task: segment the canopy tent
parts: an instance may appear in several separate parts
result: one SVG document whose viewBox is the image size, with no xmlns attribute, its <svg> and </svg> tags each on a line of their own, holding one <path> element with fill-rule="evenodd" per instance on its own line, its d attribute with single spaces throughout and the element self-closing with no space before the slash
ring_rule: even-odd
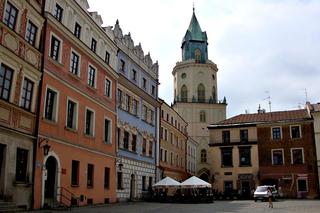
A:
<svg viewBox="0 0 320 213">
<path fill-rule="evenodd" d="M 210 187 L 211 189 L 211 184 L 195 176 L 193 176 L 188 179 L 184 181 L 179 185 L 182 187 L 188 187 L 201 188 Z"/>
<path fill-rule="evenodd" d="M 153 185 L 153 187 L 163 187 L 176 186 L 180 186 L 180 183 L 177 181 L 169 177 L 167 177 L 163 179 Z"/>
</svg>

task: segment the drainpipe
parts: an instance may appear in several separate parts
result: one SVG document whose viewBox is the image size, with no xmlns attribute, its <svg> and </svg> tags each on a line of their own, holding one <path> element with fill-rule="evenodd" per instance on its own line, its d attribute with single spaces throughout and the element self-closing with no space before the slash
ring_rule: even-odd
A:
<svg viewBox="0 0 320 213">
<path fill-rule="evenodd" d="M 31 205 L 31 209 L 34 209 L 34 195 L 35 197 L 34 188 L 35 177 L 36 161 L 36 156 L 38 144 L 39 134 L 40 111 L 40 106 L 42 98 L 42 93 L 41 93 L 43 86 L 44 63 L 44 57 L 45 43 L 47 28 L 47 20 L 45 16 L 45 0 L 42 1 L 41 16 L 44 18 L 43 33 L 42 37 L 40 39 L 40 44 L 39 49 L 42 54 L 41 61 L 41 67 L 40 71 L 42 72 L 41 78 L 39 82 L 38 91 L 38 98 L 36 110 L 36 114 L 35 135 L 36 137 L 35 142 L 33 148 L 33 157 L 32 176 L 32 190 Z"/>
</svg>

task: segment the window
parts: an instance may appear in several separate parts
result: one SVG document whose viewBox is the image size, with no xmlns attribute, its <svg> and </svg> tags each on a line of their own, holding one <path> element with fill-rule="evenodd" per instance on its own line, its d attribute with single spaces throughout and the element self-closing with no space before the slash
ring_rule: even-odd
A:
<svg viewBox="0 0 320 213">
<path fill-rule="evenodd" d="M 308 192 L 308 188 L 307 179 L 298 179 L 297 182 L 297 187 L 299 192 Z"/>
<path fill-rule="evenodd" d="M 291 134 L 291 138 L 295 139 L 296 138 L 301 138 L 301 135 L 300 126 L 290 126 Z"/>
<path fill-rule="evenodd" d="M 149 141 L 149 156 L 152 156 L 153 150 L 153 142 L 151 141 Z"/>
<path fill-rule="evenodd" d="M 153 124 L 154 120 L 154 111 L 152 110 L 150 110 L 150 124 Z"/>
<path fill-rule="evenodd" d="M 122 172 L 117 172 L 117 189 L 121 190 L 122 188 Z"/>
<path fill-rule="evenodd" d="M 118 89 L 117 92 L 117 102 L 119 107 L 121 108 L 122 106 L 122 90 Z"/>
<path fill-rule="evenodd" d="M 143 104 L 142 111 L 142 120 L 147 121 L 147 107 L 144 105 Z"/>
<path fill-rule="evenodd" d="M 169 142 L 172 144 L 173 144 L 173 134 L 174 133 L 170 132 Z"/>
<path fill-rule="evenodd" d="M 5 65 L 3 64 L 1 64 L 0 77 L 0 99 L 7 100 L 5 101 L 9 101 L 11 88 L 13 75 L 13 70 Z"/>
<path fill-rule="evenodd" d="M 141 79 L 143 80 L 142 85 L 145 90 L 147 87 L 147 82 L 146 78 Z"/>
<path fill-rule="evenodd" d="M 28 154 L 28 150 L 20 148 L 17 148 L 16 159 L 16 181 L 19 182 L 27 182 L 29 181 L 27 176 Z"/>
<path fill-rule="evenodd" d="M 164 161 L 167 162 L 167 154 L 168 154 L 167 150 L 165 150 L 164 157 Z"/>
<path fill-rule="evenodd" d="M 30 80 L 26 78 L 24 80 L 22 92 L 21 101 L 21 107 L 29 111 L 31 110 L 32 99 L 33 93 L 33 89 L 34 83 Z"/>
<path fill-rule="evenodd" d="M 229 143 L 230 141 L 230 131 L 222 131 L 222 142 L 225 143 Z"/>
<path fill-rule="evenodd" d="M 91 50 L 94 52 L 96 52 L 97 42 L 94 38 L 92 38 L 91 43 Z"/>
<path fill-rule="evenodd" d="M 240 162 L 239 165 L 242 166 L 251 166 L 251 147 L 239 147 L 239 159 L 240 157 L 239 162 Z"/>
<path fill-rule="evenodd" d="M 281 128 L 279 127 L 272 127 L 272 139 L 275 140 L 281 139 Z"/>
<path fill-rule="evenodd" d="M 121 59 L 120 60 L 120 71 L 124 73 L 125 71 L 125 61 Z"/>
<path fill-rule="evenodd" d="M 181 101 L 183 102 L 187 102 L 188 100 L 187 101 L 188 95 L 187 88 L 184 84 L 181 88 Z"/>
<path fill-rule="evenodd" d="M 45 112 L 45 118 L 48 120 L 52 121 L 56 121 L 56 117 L 57 101 L 57 93 L 54 91 L 48 88 L 47 89 L 46 95 Z"/>
<path fill-rule="evenodd" d="M 125 100 L 124 98 L 125 106 L 125 110 L 129 112 L 130 110 L 130 96 L 127 94 L 125 94 Z"/>
<path fill-rule="evenodd" d="M 53 16 L 60 22 L 62 21 L 63 11 L 62 7 L 60 5 L 56 4 L 56 5 Z"/>
<path fill-rule="evenodd" d="M 119 148 L 120 146 L 120 141 L 121 129 L 119 128 L 117 128 L 117 144 Z"/>
<path fill-rule="evenodd" d="M 241 129 L 240 132 L 240 142 L 248 142 L 248 130 L 246 129 Z"/>
<path fill-rule="evenodd" d="M 94 183 L 94 165 L 92 164 L 88 164 L 87 169 L 87 187 L 93 187 Z"/>
<path fill-rule="evenodd" d="M 271 150 L 272 154 L 272 164 L 275 165 L 282 165 L 284 164 L 284 160 L 283 151 L 282 149 L 277 149 L 275 150 Z"/>
<path fill-rule="evenodd" d="M 164 131 L 164 137 L 165 141 L 168 141 L 168 132 L 166 128 Z"/>
<path fill-rule="evenodd" d="M 154 97 L 155 95 L 155 86 L 153 84 L 152 87 L 151 93 Z"/>
<path fill-rule="evenodd" d="M 232 148 L 221 148 L 221 166 L 224 167 L 232 167 L 233 165 L 233 163 Z"/>
<path fill-rule="evenodd" d="M 96 69 L 95 68 L 90 65 L 89 64 L 88 77 L 88 85 L 92 87 L 95 87 Z"/>
<path fill-rule="evenodd" d="M 124 130 L 123 144 L 124 149 L 128 149 L 129 147 L 129 132 L 125 131 Z"/>
<path fill-rule="evenodd" d="M 146 189 L 146 176 L 142 176 L 142 191 L 145 191 Z"/>
<path fill-rule="evenodd" d="M 134 99 L 133 98 L 132 107 L 132 113 L 135 115 L 137 115 L 138 105 L 138 101 Z"/>
<path fill-rule="evenodd" d="M 151 189 L 152 189 L 152 185 L 153 179 L 152 177 L 149 177 L 149 181 L 148 188 Z"/>
<path fill-rule="evenodd" d="M 173 152 L 171 152 L 170 155 L 170 163 L 173 164 Z"/>
<path fill-rule="evenodd" d="M 105 118 L 104 121 L 104 142 L 107 143 L 111 144 L 112 143 L 111 139 L 111 135 L 112 131 L 111 132 L 112 127 L 111 124 L 111 120 Z"/>
<path fill-rule="evenodd" d="M 110 98 L 111 96 L 111 81 L 109 79 L 105 79 L 105 95 Z"/>
<path fill-rule="evenodd" d="M 138 80 L 137 79 L 137 71 L 133 69 L 132 70 L 131 75 L 131 79 L 134 81 Z"/>
<path fill-rule="evenodd" d="M 201 152 L 201 163 L 206 163 L 207 161 L 207 153 L 205 149 L 202 149 Z"/>
<path fill-rule="evenodd" d="M 231 181 L 224 181 L 224 192 L 227 193 L 231 193 L 233 190 L 233 182 Z"/>
<path fill-rule="evenodd" d="M 6 10 L 4 16 L 4 21 L 5 25 L 6 25 L 10 28 L 14 30 L 16 25 L 17 16 L 18 14 L 18 10 L 8 1 L 7 0 Z"/>
<path fill-rule="evenodd" d="M 142 155 L 146 155 L 146 146 L 147 142 L 145 138 L 143 138 L 142 149 Z"/>
<path fill-rule="evenodd" d="M 203 83 L 199 84 L 197 90 L 198 98 L 198 102 L 204 103 L 205 101 L 205 88 L 203 84 L 201 84 Z"/>
<path fill-rule="evenodd" d="M 57 61 L 59 60 L 60 44 L 60 39 L 59 41 L 56 37 L 52 36 L 51 39 L 51 43 L 50 56 L 53 60 Z"/>
<path fill-rule="evenodd" d="M 201 110 L 203 111 L 200 111 L 200 122 L 206 122 L 206 115 L 205 111 Z"/>
<path fill-rule="evenodd" d="M 110 54 L 107 50 L 105 53 L 105 61 L 109 66 L 110 60 Z"/>
<path fill-rule="evenodd" d="M 78 186 L 79 184 L 79 166 L 80 162 L 76 160 L 72 160 L 72 169 L 71 174 L 72 172 L 71 177 L 71 185 L 74 186 Z"/>
<path fill-rule="evenodd" d="M 291 163 L 294 164 L 303 164 L 304 162 L 304 157 L 303 148 L 292 148 L 291 151 Z"/>
<path fill-rule="evenodd" d="M 110 183 L 110 168 L 106 167 L 104 169 L 104 187 L 105 189 L 109 189 Z"/>
<path fill-rule="evenodd" d="M 132 151 L 135 152 L 136 152 L 137 138 L 137 136 L 133 134 L 132 137 Z"/>
<path fill-rule="evenodd" d="M 93 136 L 94 124 L 94 112 L 88 109 L 86 109 L 85 120 L 85 134 L 91 136 Z"/>
<path fill-rule="evenodd" d="M 78 54 L 77 54 L 73 51 L 71 51 L 70 69 L 71 70 L 69 71 L 75 75 L 79 75 L 79 63 L 80 59 L 79 61 L 80 58 Z"/>
<path fill-rule="evenodd" d="M 78 127 L 76 125 L 77 117 L 77 104 L 74 102 L 70 100 L 68 100 L 67 105 L 67 127 L 71 129 L 75 129 L 74 130 Z"/>
<path fill-rule="evenodd" d="M 160 161 L 163 161 L 164 159 L 163 153 L 163 149 L 161 147 L 160 151 L 160 155 L 159 158 L 160 156 Z"/>
<path fill-rule="evenodd" d="M 195 52 L 195 61 L 196 63 L 200 63 L 201 57 L 201 53 L 200 49 L 196 49 Z"/>
<path fill-rule="evenodd" d="M 25 38 L 27 42 L 34 46 L 35 44 L 36 36 L 37 32 L 37 28 L 29 19 L 27 27 L 26 32 Z"/>
<path fill-rule="evenodd" d="M 76 22 L 75 25 L 74 31 L 74 35 L 79 39 L 80 39 L 81 33 L 81 28 L 80 24 Z"/>
</svg>

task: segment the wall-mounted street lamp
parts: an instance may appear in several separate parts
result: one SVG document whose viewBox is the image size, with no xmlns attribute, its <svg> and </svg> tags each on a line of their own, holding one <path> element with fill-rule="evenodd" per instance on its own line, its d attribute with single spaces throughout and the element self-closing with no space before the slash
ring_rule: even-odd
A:
<svg viewBox="0 0 320 213">
<path fill-rule="evenodd" d="M 39 138 L 38 148 L 39 147 L 41 147 L 41 143 L 45 142 L 45 145 L 42 146 L 43 150 L 44 157 L 45 156 L 47 156 L 49 152 L 50 148 L 50 145 L 48 145 L 48 139 L 46 138 Z"/>
</svg>

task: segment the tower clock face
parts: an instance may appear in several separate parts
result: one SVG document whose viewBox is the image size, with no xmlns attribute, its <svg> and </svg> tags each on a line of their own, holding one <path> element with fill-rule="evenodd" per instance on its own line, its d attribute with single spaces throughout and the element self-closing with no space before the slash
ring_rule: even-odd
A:
<svg viewBox="0 0 320 213">
<path fill-rule="evenodd" d="M 184 79 L 188 76 L 187 75 L 186 73 L 182 73 L 181 76 L 182 79 Z"/>
</svg>

